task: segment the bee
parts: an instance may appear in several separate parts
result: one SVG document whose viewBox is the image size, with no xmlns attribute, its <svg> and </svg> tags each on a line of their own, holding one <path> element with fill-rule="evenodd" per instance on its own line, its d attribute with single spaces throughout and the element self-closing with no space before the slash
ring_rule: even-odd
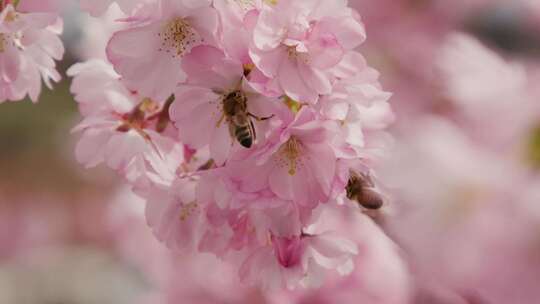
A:
<svg viewBox="0 0 540 304">
<path fill-rule="evenodd" d="M 223 100 L 223 109 L 224 117 L 229 125 L 229 134 L 234 138 L 245 148 L 251 148 L 251 147 L 256 139 L 256 133 L 252 118 L 261 121 L 268 120 L 274 116 L 264 117 L 262 118 L 254 115 L 247 110 L 247 102 L 248 100 L 244 93 L 238 90 L 226 94 Z"/>
<path fill-rule="evenodd" d="M 379 194 L 375 190 L 374 184 L 369 175 L 363 173 L 359 174 L 351 170 L 350 175 L 346 188 L 346 194 L 349 199 L 357 202 L 361 206 L 367 209 L 374 210 L 380 209 L 383 205 L 383 200 Z"/>
</svg>

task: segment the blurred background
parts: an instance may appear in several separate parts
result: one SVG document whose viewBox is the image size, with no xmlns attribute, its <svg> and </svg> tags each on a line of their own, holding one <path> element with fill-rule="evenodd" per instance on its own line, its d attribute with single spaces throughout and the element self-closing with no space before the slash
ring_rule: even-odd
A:
<svg viewBox="0 0 540 304">
<path fill-rule="evenodd" d="M 0 104 L 0 304 L 109 304 L 136 303 L 135 299 L 159 297 L 157 287 L 167 279 L 158 270 L 168 265 L 148 265 L 147 254 L 167 255 L 159 244 L 153 240 L 142 219 L 142 203 L 123 188 L 114 172 L 102 167 L 86 170 L 74 160 L 74 147 L 79 134 L 71 134 L 71 128 L 79 121 L 78 108 L 69 92 L 70 80 L 65 77 L 66 69 L 87 56 L 90 48 L 103 47 L 95 22 L 79 12 L 77 4 L 66 5 L 64 42 L 67 48 L 66 56 L 58 66 L 65 80 L 55 85 L 54 91 L 44 90 L 37 105 L 27 101 Z M 453 117 L 455 105 L 444 93 L 437 70 L 439 52 L 454 31 L 470 34 L 503 58 L 519 61 L 525 67 L 530 79 L 530 91 L 537 92 L 535 80 L 540 74 L 540 5 L 537 0 L 455 0 L 348 0 L 362 15 L 367 27 L 368 40 L 361 50 L 368 58 L 368 62 L 380 72 L 384 88 L 394 94 L 392 101 L 398 118 L 396 136 L 411 123 L 432 114 Z M 540 131 L 530 136 L 528 155 L 531 164 L 540 166 Z M 194 279 L 192 293 L 205 291 L 204 279 Z M 207 303 L 240 303 L 234 296 L 228 295 L 228 300 L 216 299 Z M 255 291 L 246 291 L 254 304 L 261 296 Z M 489 86 L 498 86 L 497 76 Z M 500 117 L 491 117 L 494 123 L 500 122 Z"/>
</svg>

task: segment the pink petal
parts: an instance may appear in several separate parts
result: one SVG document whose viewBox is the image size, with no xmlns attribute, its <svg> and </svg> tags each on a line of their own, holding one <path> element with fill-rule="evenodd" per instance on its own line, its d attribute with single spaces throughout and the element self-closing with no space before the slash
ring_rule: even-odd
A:
<svg viewBox="0 0 540 304">
<path fill-rule="evenodd" d="M 258 24 L 255 28 L 253 34 L 253 39 L 255 46 L 259 49 L 263 51 L 269 51 L 273 49 L 278 48 L 281 43 L 283 39 L 285 34 L 283 30 L 285 25 L 286 20 L 278 14 L 272 12 L 264 11 L 259 15 Z"/>
<path fill-rule="evenodd" d="M 312 89 L 308 87 L 301 76 L 299 72 L 298 64 L 296 60 L 287 59 L 283 61 L 280 67 L 278 76 L 280 84 L 282 88 L 286 95 L 293 99 L 298 101 L 303 102 L 315 103 L 318 98 L 318 94 Z"/>
<path fill-rule="evenodd" d="M 327 95 L 331 93 L 333 88 L 332 84 L 329 78 L 327 73 L 302 63 L 299 63 L 298 65 L 301 77 L 304 81 L 311 89 L 316 91 L 320 95 Z"/>
<path fill-rule="evenodd" d="M 107 130 L 87 130 L 83 135 L 78 143 L 76 147 L 75 153 L 77 161 L 86 165 L 86 167 L 94 167 L 104 160 L 104 153 L 103 148 L 105 147 L 111 136 L 110 132 Z"/>
<path fill-rule="evenodd" d="M 197 149 L 209 145 L 212 133 L 215 131 L 217 119 L 215 119 L 211 112 L 216 111 L 215 106 L 209 103 L 204 103 L 194 108 L 189 117 L 176 121 L 176 124 L 179 129 L 179 134 L 181 141 L 193 148 Z M 201 130 L 207 130 L 202 133 Z M 177 106 L 181 108 L 181 105 Z"/>
<path fill-rule="evenodd" d="M 153 98 L 157 100 L 164 100 L 170 96 L 176 87 L 178 83 L 185 80 L 185 75 L 181 68 L 181 62 L 180 58 L 174 57 L 168 53 L 159 51 L 162 42 L 158 35 L 161 31 L 164 25 L 161 23 L 154 23 L 146 26 L 135 27 L 127 30 L 120 31 L 114 34 L 107 47 L 107 54 L 108 58 L 113 64 L 116 71 L 123 76 L 128 86 L 138 91 L 144 96 Z"/>
<path fill-rule="evenodd" d="M 292 181 L 293 177 L 288 173 L 288 167 L 284 166 L 278 166 L 273 169 L 270 173 L 268 181 L 270 187 L 273 192 L 282 199 L 287 200 L 292 200 L 294 197 L 293 183 Z"/>
<path fill-rule="evenodd" d="M 253 62 L 262 73 L 268 77 L 273 78 L 279 73 L 279 69 L 283 61 L 286 61 L 287 55 L 285 47 L 279 47 L 268 51 L 262 51 L 258 49 L 251 48 L 249 52 L 250 57 L 253 61 Z"/>
<path fill-rule="evenodd" d="M 313 30 L 309 40 L 308 46 L 310 62 L 310 65 L 322 69 L 330 68 L 338 64 L 342 59 L 345 53 L 344 48 L 340 45 L 332 32 L 325 32 L 326 28 L 322 28 L 319 23 Z"/>
<path fill-rule="evenodd" d="M 229 156 L 233 143 L 231 136 L 229 132 L 229 126 L 225 121 L 220 127 L 215 129 L 212 134 L 210 141 L 210 152 L 212 157 L 217 165 L 221 165 L 225 163 Z"/>
</svg>

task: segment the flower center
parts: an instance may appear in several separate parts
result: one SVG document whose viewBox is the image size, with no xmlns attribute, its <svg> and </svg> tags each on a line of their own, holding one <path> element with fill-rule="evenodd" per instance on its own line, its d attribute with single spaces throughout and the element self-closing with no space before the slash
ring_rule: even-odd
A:
<svg viewBox="0 0 540 304">
<path fill-rule="evenodd" d="M 197 202 L 195 201 L 192 202 L 187 204 L 182 204 L 181 208 L 180 209 L 180 213 L 179 217 L 182 222 L 188 219 L 192 214 L 196 213 L 199 206 Z"/>
<path fill-rule="evenodd" d="M 285 161 L 289 168 L 288 173 L 291 175 L 295 175 L 300 161 L 300 157 L 302 153 L 302 143 L 298 139 L 293 136 L 291 136 L 287 142 L 280 147 L 279 153 L 280 157 Z"/>
<path fill-rule="evenodd" d="M 170 54 L 173 58 L 177 57 L 181 57 L 195 45 L 201 42 L 200 38 L 188 22 L 182 18 L 174 18 L 167 23 L 164 29 L 158 36 L 163 40 L 159 51 L 164 51 Z"/>
<path fill-rule="evenodd" d="M 159 105 L 155 102 L 149 98 L 145 98 L 130 112 L 122 115 L 122 123 L 117 129 L 117 131 L 122 132 L 128 132 L 133 129 L 138 132 L 144 137 L 147 138 L 147 134 L 142 131 L 146 128 L 148 116 L 156 113 L 159 109 Z"/>
</svg>

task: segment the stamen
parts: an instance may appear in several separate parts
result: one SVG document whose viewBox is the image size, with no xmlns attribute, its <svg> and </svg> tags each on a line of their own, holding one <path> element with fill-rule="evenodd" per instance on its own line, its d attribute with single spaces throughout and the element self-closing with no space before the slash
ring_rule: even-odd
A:
<svg viewBox="0 0 540 304">
<path fill-rule="evenodd" d="M 182 18 L 175 18 L 169 21 L 162 32 L 157 34 L 163 40 L 159 51 L 164 51 L 170 54 L 173 58 L 177 57 L 181 57 L 195 45 L 201 42 L 201 40 L 195 31 L 187 21 Z"/>
<path fill-rule="evenodd" d="M 288 165 L 289 169 L 288 173 L 292 176 L 296 174 L 298 166 L 299 159 L 301 155 L 302 149 L 302 145 L 300 141 L 293 136 L 285 143 L 281 146 L 279 153 L 285 160 Z"/>
<path fill-rule="evenodd" d="M 183 221 L 187 220 L 190 216 L 196 212 L 199 206 L 197 202 L 195 201 L 187 204 L 183 204 L 180 210 L 180 220 Z"/>
</svg>

